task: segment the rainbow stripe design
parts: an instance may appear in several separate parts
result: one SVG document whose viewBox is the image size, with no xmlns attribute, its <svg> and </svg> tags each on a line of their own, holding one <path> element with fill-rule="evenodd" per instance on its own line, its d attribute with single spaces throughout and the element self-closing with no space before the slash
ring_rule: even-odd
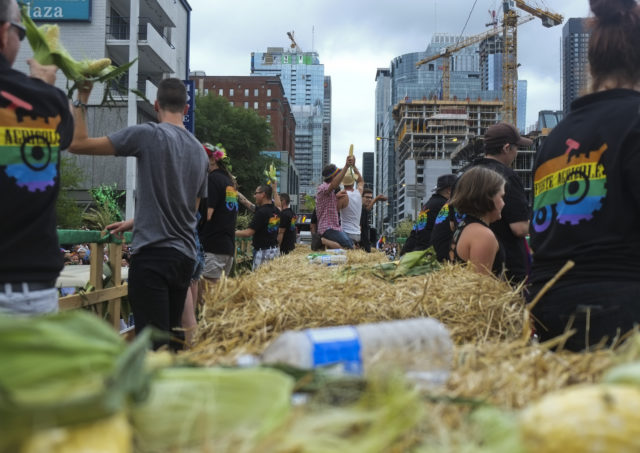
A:
<svg viewBox="0 0 640 453">
<path fill-rule="evenodd" d="M 296 228 L 297 216 L 294 215 L 291 220 L 290 227 L 290 231 L 296 231 Z"/>
<path fill-rule="evenodd" d="M 232 186 L 226 186 L 225 196 L 226 208 L 230 211 L 238 211 L 238 201 L 237 190 Z"/>
<path fill-rule="evenodd" d="M 449 205 L 447 202 L 446 205 L 445 203 L 439 212 L 438 213 L 435 222 L 436 225 L 444 222 L 448 219 L 449 215 Z"/>
<path fill-rule="evenodd" d="M 427 222 L 429 209 L 426 209 L 419 212 L 416 222 L 414 224 L 412 230 L 418 232 L 424 230 L 426 226 Z"/>
<path fill-rule="evenodd" d="M 53 187 L 58 176 L 59 149 L 60 137 L 56 130 L 61 121 L 60 115 L 46 118 L 22 114 L 18 116 L 18 110 L 32 110 L 31 105 L 24 102 L 5 92 L 0 92 L 1 97 L 12 102 L 0 110 L 0 167 L 4 167 L 4 173 L 16 180 L 16 185 L 26 189 L 30 192 L 43 191 Z"/>
<path fill-rule="evenodd" d="M 604 152 L 608 149 L 607 145 L 603 144 L 599 149 L 585 152 L 574 150 L 544 162 L 535 172 L 534 181 L 533 227 L 536 232 L 541 232 L 546 230 L 554 220 L 560 223 L 568 225 L 576 225 L 583 221 L 588 221 L 593 218 L 593 214 L 600 209 L 607 193 L 606 185 L 607 179 L 602 159 Z M 572 143 L 580 144 L 571 139 Z"/>
<path fill-rule="evenodd" d="M 267 232 L 269 233 L 273 233 L 278 231 L 280 220 L 279 216 L 277 214 L 273 214 L 273 215 L 269 220 L 267 226 Z"/>
</svg>

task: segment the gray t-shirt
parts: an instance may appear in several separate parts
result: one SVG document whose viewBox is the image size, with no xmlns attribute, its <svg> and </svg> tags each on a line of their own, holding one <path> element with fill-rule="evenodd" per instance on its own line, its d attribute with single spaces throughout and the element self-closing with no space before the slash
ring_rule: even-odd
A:
<svg viewBox="0 0 640 453">
<path fill-rule="evenodd" d="M 202 146 L 194 136 L 185 129 L 168 123 L 146 123 L 125 128 L 108 136 L 113 145 L 118 156 L 133 156 L 137 158 L 137 184 L 132 247 L 134 253 L 145 247 L 173 247 L 193 260 L 196 256 L 195 232 L 196 224 L 196 199 L 207 197 L 207 186 L 208 160 Z"/>
</svg>

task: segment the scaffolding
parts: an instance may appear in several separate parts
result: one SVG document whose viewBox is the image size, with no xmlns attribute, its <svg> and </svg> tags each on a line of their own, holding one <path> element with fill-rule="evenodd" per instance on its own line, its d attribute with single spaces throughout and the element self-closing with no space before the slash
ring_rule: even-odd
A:
<svg viewBox="0 0 640 453">
<path fill-rule="evenodd" d="M 398 220 L 411 216 L 415 217 L 421 199 L 427 195 L 426 178 L 426 171 L 430 161 L 451 160 L 452 155 L 476 137 L 483 136 L 489 126 L 499 121 L 503 103 L 498 100 L 493 101 L 473 100 L 469 99 L 459 100 L 454 98 L 450 100 L 426 99 L 416 101 L 407 99 L 400 102 L 392 109 L 395 126 L 396 171 L 397 191 L 396 195 Z"/>
</svg>

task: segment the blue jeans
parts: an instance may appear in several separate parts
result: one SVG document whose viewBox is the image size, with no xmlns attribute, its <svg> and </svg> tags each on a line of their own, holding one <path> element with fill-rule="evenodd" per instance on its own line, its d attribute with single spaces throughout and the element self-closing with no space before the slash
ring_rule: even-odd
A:
<svg viewBox="0 0 640 453">
<path fill-rule="evenodd" d="M 347 234 L 342 231 L 339 231 L 331 229 L 327 229 L 321 236 L 327 239 L 339 243 L 343 248 L 348 249 L 353 249 L 354 245 L 352 240 Z"/>
</svg>

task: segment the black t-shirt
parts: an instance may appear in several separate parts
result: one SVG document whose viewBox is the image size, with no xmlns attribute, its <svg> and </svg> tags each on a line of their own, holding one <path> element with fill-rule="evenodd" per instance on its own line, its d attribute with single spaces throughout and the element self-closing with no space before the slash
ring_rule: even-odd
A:
<svg viewBox="0 0 640 453">
<path fill-rule="evenodd" d="M 277 238 L 280 221 L 279 210 L 272 204 L 267 204 L 256 208 L 254 216 L 249 226 L 249 228 L 254 230 L 252 245 L 255 250 L 259 250 L 266 249 L 278 246 Z"/>
<path fill-rule="evenodd" d="M 205 252 L 226 255 L 233 255 L 235 247 L 235 233 L 238 210 L 238 205 L 237 192 L 231 180 L 224 171 L 217 169 L 209 173 L 208 180 L 208 189 L 207 206 L 214 209 L 211 219 L 205 223 L 200 235 L 203 247 Z"/>
<path fill-rule="evenodd" d="M 11 69 L 6 59 L 0 54 L 0 126 L 3 130 L 0 142 L 0 210 L 2 217 L 0 221 L 0 282 L 51 282 L 57 278 L 63 266 L 63 257 L 58 244 L 55 207 L 60 185 L 60 151 L 69 147 L 73 134 L 73 121 L 68 105 L 68 100 L 62 91 L 40 80 L 28 77 L 22 73 Z"/>
<path fill-rule="evenodd" d="M 285 229 L 280 247 L 282 253 L 288 253 L 295 249 L 296 233 L 296 225 L 297 217 L 293 211 L 289 208 L 283 209 L 280 214 L 280 224 L 279 228 Z"/>
<path fill-rule="evenodd" d="M 417 221 L 414 224 L 410 235 L 400 254 L 418 250 L 426 250 L 430 245 L 430 240 L 437 216 L 440 211 L 447 201 L 445 197 L 437 193 L 432 195 L 418 215 Z"/>
<path fill-rule="evenodd" d="M 465 170 L 476 166 L 480 166 L 494 170 L 506 179 L 504 200 L 505 204 L 501 213 L 501 219 L 492 223 L 490 227 L 499 241 L 505 252 L 505 264 L 507 271 L 507 278 L 522 281 L 527 275 L 527 252 L 524 238 L 519 238 L 512 233 L 509 224 L 529 220 L 530 214 L 526 196 L 522 182 L 516 173 L 510 168 L 495 159 L 480 157 L 472 162 Z M 442 217 L 442 212 L 432 233 L 431 243 L 435 247 L 438 259 L 444 259 L 448 253 L 450 243 L 453 233 L 450 227 L 450 223 Z M 449 220 L 453 220 L 455 225 L 455 212 L 446 205 L 446 213 Z M 452 192 L 456 190 L 454 185 Z"/>
<path fill-rule="evenodd" d="M 530 230 L 533 261 L 531 282 L 535 283 L 549 280 L 570 258 L 576 265 L 555 285 L 600 281 L 637 281 L 640 274 L 640 179 L 637 174 L 640 169 L 640 93 L 631 90 L 615 89 L 587 95 L 573 102 L 570 113 L 556 127 L 546 139 L 536 158 L 534 166 L 534 195 L 533 216 Z"/>
</svg>

